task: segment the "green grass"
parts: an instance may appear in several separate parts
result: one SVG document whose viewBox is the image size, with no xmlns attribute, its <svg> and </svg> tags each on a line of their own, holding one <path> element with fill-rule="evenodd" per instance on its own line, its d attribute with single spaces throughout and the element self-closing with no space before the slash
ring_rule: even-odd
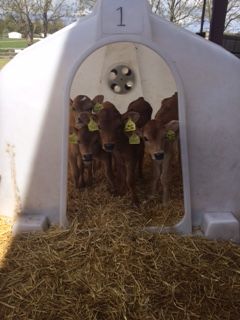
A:
<svg viewBox="0 0 240 320">
<path fill-rule="evenodd" d="M 26 39 L 0 39 L 0 48 L 19 48 L 19 49 L 27 47 L 27 43 Z"/>
<path fill-rule="evenodd" d="M 9 59 L 5 58 L 0 58 L 0 70 L 8 61 L 9 63 Z"/>
</svg>

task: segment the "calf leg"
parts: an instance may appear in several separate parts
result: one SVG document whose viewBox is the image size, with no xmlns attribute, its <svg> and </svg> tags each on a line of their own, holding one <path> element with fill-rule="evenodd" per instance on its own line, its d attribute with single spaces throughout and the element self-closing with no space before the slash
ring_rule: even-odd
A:
<svg viewBox="0 0 240 320">
<path fill-rule="evenodd" d="M 73 147 L 76 147 L 74 146 L 70 146 L 69 149 L 69 160 L 70 170 L 74 185 L 75 188 L 78 188 L 78 183 L 80 171 L 79 173 L 78 159 L 78 156 L 77 149 Z"/>
<path fill-rule="evenodd" d="M 126 180 L 127 186 L 130 192 L 133 205 L 139 206 L 139 200 L 136 193 L 135 184 L 135 165 L 137 164 L 132 161 L 126 163 Z"/>
<path fill-rule="evenodd" d="M 71 160 L 70 158 L 70 165 L 71 175 L 73 179 L 74 187 L 77 188 L 78 188 L 79 173 L 79 169 L 75 160 L 73 159 Z"/>
<path fill-rule="evenodd" d="M 101 163 L 98 159 L 94 159 L 93 161 L 92 168 L 92 172 L 93 178 L 96 177 L 96 172 L 101 169 Z"/>
<path fill-rule="evenodd" d="M 103 151 L 101 155 L 100 154 L 100 158 L 103 164 L 104 168 L 105 177 L 110 188 L 110 192 L 115 193 L 116 193 L 116 190 L 114 181 L 114 177 L 112 169 L 112 159 L 111 154 L 109 154 Z"/>
<path fill-rule="evenodd" d="M 163 161 L 162 166 L 161 182 L 163 189 L 163 193 L 162 202 L 164 206 L 165 206 L 169 198 L 169 186 L 170 176 L 170 172 L 169 167 L 170 169 L 170 163 L 172 156 L 172 154 L 170 153 L 166 153 Z"/>
<path fill-rule="evenodd" d="M 153 175 L 152 179 L 151 194 L 154 195 L 157 191 L 158 183 L 160 179 L 161 173 L 161 161 L 153 160 Z"/>
<path fill-rule="evenodd" d="M 144 145 L 142 141 L 141 141 L 139 153 L 138 158 L 138 172 L 139 178 L 141 178 L 142 180 L 143 176 L 143 170 L 144 154 Z"/>
<path fill-rule="evenodd" d="M 84 178 L 84 166 L 81 156 L 79 158 L 79 174 L 78 187 L 81 188 L 86 186 Z"/>
<path fill-rule="evenodd" d="M 126 187 L 127 189 L 126 182 L 126 168 L 124 162 L 124 160 L 120 158 L 120 159 L 116 156 L 114 156 L 114 169 L 115 169 L 114 173 L 114 177 L 115 187 L 118 195 L 124 195 L 126 192 Z"/>
</svg>

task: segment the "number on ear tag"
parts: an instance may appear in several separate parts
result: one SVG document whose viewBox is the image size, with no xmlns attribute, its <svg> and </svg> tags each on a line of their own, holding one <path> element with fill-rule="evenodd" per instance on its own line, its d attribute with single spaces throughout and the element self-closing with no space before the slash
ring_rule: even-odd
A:
<svg viewBox="0 0 240 320">
<path fill-rule="evenodd" d="M 93 112 L 97 113 L 101 110 L 103 109 L 103 105 L 99 103 L 96 103 L 93 108 Z"/>
<path fill-rule="evenodd" d="M 98 131 L 98 126 L 96 122 L 91 118 L 90 119 L 90 120 L 88 124 L 88 130 L 91 132 Z"/>
<path fill-rule="evenodd" d="M 125 125 L 124 130 L 126 132 L 131 132 L 136 130 L 136 126 L 134 122 L 129 118 Z"/>
<path fill-rule="evenodd" d="M 78 142 L 78 138 L 76 134 L 74 133 L 73 133 L 69 135 L 69 143 L 72 144 L 77 144 Z"/>
<path fill-rule="evenodd" d="M 174 131 L 172 130 L 168 130 L 166 136 L 169 141 L 174 141 L 176 139 L 176 135 Z"/>
<path fill-rule="evenodd" d="M 129 144 L 140 144 L 140 137 L 135 133 L 133 133 L 129 138 Z"/>
</svg>

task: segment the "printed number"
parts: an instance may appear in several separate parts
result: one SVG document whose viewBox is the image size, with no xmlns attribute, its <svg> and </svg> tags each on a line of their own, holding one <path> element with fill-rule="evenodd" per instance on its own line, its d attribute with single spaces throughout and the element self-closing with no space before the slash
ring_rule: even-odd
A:
<svg viewBox="0 0 240 320">
<path fill-rule="evenodd" d="M 123 24 L 123 7 L 119 7 L 119 8 L 115 10 L 120 11 L 120 24 L 116 25 L 119 26 L 125 26 L 127 25 Z"/>
</svg>

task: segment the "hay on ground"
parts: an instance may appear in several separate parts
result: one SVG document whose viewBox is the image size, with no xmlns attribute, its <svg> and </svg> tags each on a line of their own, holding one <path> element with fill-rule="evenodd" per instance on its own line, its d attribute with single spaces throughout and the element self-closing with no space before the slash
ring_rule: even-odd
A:
<svg viewBox="0 0 240 320">
<path fill-rule="evenodd" d="M 11 226 L 4 220 L 0 219 L 0 260 L 2 264 L 0 271 L 0 319 L 17 320 L 117 320 L 184 320 L 211 320 L 238 320 L 240 312 L 240 247 L 231 243 L 211 241 L 205 239 L 186 237 L 168 234 L 151 234 L 143 231 L 143 227 L 158 224 L 171 225 L 179 221 L 183 214 L 182 187 L 176 174 L 171 187 L 172 200 L 166 209 L 162 207 L 158 197 L 151 199 L 147 198 L 151 172 L 146 170 L 145 183 L 138 183 L 138 190 L 142 203 L 139 210 L 131 208 L 129 196 L 123 198 L 110 196 L 104 183 L 102 173 L 98 172 L 93 186 L 79 192 L 74 189 L 69 181 L 68 217 L 72 225 L 66 230 L 51 228 L 47 232 L 17 236 L 10 244 L 11 235 Z"/>
<path fill-rule="evenodd" d="M 0 272 L 0 319 L 22 319 L 49 320 L 102 319 L 107 320 L 126 319 L 130 320 L 163 319 L 219 319 L 239 320 L 240 308 L 240 247 L 231 243 L 210 241 L 202 239 L 173 235 L 144 233 L 138 228 L 129 226 L 128 217 L 120 213 L 117 220 L 105 217 L 104 226 L 90 230 L 83 230 L 81 224 L 75 220 L 67 230 L 51 229 L 47 233 L 23 235 L 14 239 L 4 260 L 4 264 Z"/>
</svg>

